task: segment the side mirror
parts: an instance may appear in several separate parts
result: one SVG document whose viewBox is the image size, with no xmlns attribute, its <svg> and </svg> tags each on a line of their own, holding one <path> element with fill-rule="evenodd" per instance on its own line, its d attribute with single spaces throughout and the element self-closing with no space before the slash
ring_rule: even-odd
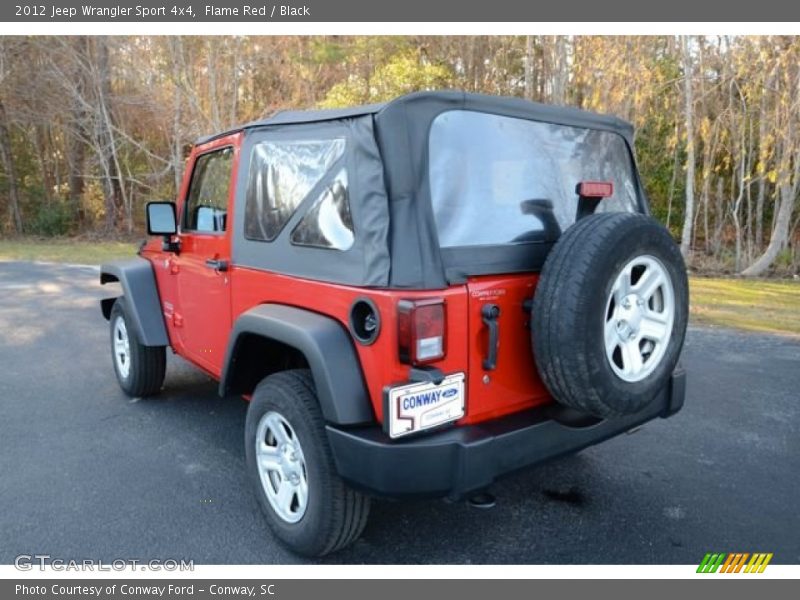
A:
<svg viewBox="0 0 800 600">
<path fill-rule="evenodd" d="M 147 215 L 147 230 L 149 235 L 155 235 L 170 236 L 177 233 L 177 224 L 175 203 L 171 202 L 149 202 L 146 207 Z"/>
<path fill-rule="evenodd" d="M 172 236 L 177 233 L 177 220 L 175 203 L 171 202 L 149 202 L 146 207 L 147 225 L 147 230 L 149 235 L 159 235 L 163 236 L 162 249 L 167 252 L 173 252 L 178 253 L 180 249 L 179 242 L 172 241 Z"/>
</svg>

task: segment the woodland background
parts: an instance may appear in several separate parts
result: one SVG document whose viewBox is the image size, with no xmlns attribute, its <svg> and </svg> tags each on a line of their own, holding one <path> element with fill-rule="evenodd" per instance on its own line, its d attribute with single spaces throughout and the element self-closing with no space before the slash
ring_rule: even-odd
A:
<svg viewBox="0 0 800 600">
<path fill-rule="evenodd" d="M 635 123 L 637 157 L 654 215 L 671 230 L 694 270 L 758 275 L 797 276 L 800 266 L 800 38 L 789 37 L 566 36 L 414 37 L 169 37 L 0 37 L 0 237 L 27 235 L 125 239 L 143 234 L 143 205 L 149 199 L 174 197 L 188 148 L 195 138 L 287 108 L 332 107 L 385 100 L 413 90 L 449 88 L 521 97 L 613 114 Z"/>
</svg>

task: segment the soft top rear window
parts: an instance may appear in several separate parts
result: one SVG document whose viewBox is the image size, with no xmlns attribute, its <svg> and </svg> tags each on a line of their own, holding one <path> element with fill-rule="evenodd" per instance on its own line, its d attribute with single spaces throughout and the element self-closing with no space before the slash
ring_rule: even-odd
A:
<svg viewBox="0 0 800 600">
<path fill-rule="evenodd" d="M 614 182 L 614 195 L 601 201 L 597 212 L 636 211 L 638 206 L 636 181 L 630 152 L 624 139 L 614 132 L 573 127 L 465 110 L 442 112 L 432 123 L 429 140 L 431 200 L 441 248 L 469 246 L 499 245 L 538 241 L 551 241 L 575 221 L 578 198 L 575 189 L 579 182 L 589 180 Z"/>
</svg>

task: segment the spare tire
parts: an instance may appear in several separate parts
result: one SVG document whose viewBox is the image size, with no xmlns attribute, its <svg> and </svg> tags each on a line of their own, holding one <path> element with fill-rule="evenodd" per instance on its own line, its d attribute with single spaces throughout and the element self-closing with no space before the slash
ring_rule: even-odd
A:
<svg viewBox="0 0 800 600">
<path fill-rule="evenodd" d="M 603 213 L 584 217 L 565 232 L 553 247 L 543 267 L 534 298 L 531 320 L 533 350 L 539 374 L 556 401 L 571 408 L 602 418 L 633 414 L 644 408 L 667 383 L 677 363 L 683 344 L 688 316 L 688 284 L 685 266 L 677 245 L 663 226 L 645 215 L 628 213 Z"/>
</svg>

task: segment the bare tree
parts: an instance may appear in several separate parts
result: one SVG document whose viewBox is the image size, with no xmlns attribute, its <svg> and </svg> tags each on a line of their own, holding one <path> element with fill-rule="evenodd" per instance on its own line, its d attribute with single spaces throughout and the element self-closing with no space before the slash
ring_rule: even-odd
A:
<svg viewBox="0 0 800 600">
<path fill-rule="evenodd" d="M 74 213 L 77 217 L 79 226 L 84 224 L 84 214 L 82 200 L 85 188 L 86 140 L 88 133 L 84 128 L 88 118 L 83 103 L 73 96 L 70 100 L 71 107 L 70 116 L 76 135 L 68 131 L 68 137 L 67 146 L 69 201 Z M 71 41 L 77 53 L 87 55 L 89 46 L 88 36 L 78 36 Z M 85 84 L 85 77 L 82 71 L 77 71 L 75 83 L 77 95 L 83 97 L 86 93 Z"/>
<path fill-rule="evenodd" d="M 553 44 L 552 77 L 552 90 L 551 101 L 555 104 L 561 105 L 566 104 L 567 88 L 569 81 L 569 53 L 568 38 L 564 36 L 556 36 Z"/>
<path fill-rule="evenodd" d="M 779 143 L 776 208 L 773 226 L 769 244 L 762 255 L 751 265 L 740 273 L 745 276 L 760 276 L 772 265 L 780 252 L 787 246 L 789 240 L 791 219 L 800 184 L 800 141 L 797 129 L 797 113 L 800 108 L 800 70 L 795 56 L 787 49 L 787 63 L 784 67 L 784 76 L 782 101 L 777 109 L 782 117 L 782 130 Z"/>
<path fill-rule="evenodd" d="M 742 227 L 740 217 L 741 206 L 745 195 L 745 190 L 748 185 L 747 180 L 747 174 L 750 170 L 748 162 L 750 158 L 747 147 L 747 106 L 745 98 L 737 84 L 735 79 L 731 79 L 731 100 L 733 104 L 733 90 L 734 86 L 741 103 L 740 124 L 740 137 L 734 144 L 734 166 L 738 165 L 738 182 L 732 176 L 732 185 L 738 183 L 738 194 L 731 208 L 731 213 L 735 230 L 735 268 L 737 272 L 741 269 L 742 251 Z M 736 123 L 736 120 L 732 120 L 732 130 Z"/>
<path fill-rule="evenodd" d="M 529 34 L 526 38 L 526 48 L 524 62 L 524 78 L 525 88 L 524 95 L 526 99 L 531 100 L 533 99 L 534 82 L 533 78 L 534 72 L 533 66 L 534 58 L 534 37 Z"/>
<path fill-rule="evenodd" d="M 7 54 L 8 50 L 6 39 L 0 39 L 0 157 L 6 174 L 9 201 L 8 205 L 10 222 L 17 233 L 22 233 L 23 229 L 18 183 L 18 178 L 9 129 L 9 121 L 2 95 L 2 91 L 5 86 L 9 64 Z"/>
<path fill-rule="evenodd" d="M 183 101 L 182 88 L 180 84 L 181 75 L 179 57 L 183 54 L 182 38 L 178 36 L 168 39 L 170 54 L 173 95 L 173 111 L 171 141 L 171 166 L 174 176 L 174 187 L 176 194 L 180 187 L 183 167 L 182 140 L 182 105 Z"/>
<path fill-rule="evenodd" d="M 771 72 L 766 80 L 760 101 L 759 120 L 759 129 L 758 138 L 760 146 L 759 150 L 760 158 L 760 163 L 765 162 L 767 157 L 763 147 L 764 142 L 767 138 L 769 121 L 768 114 L 768 92 L 771 88 L 773 83 L 773 75 Z M 755 231 L 755 247 L 759 252 L 763 246 L 763 220 L 767 181 L 766 177 L 761 172 L 758 177 L 754 227 Z"/>
<path fill-rule="evenodd" d="M 694 189 L 695 167 L 694 128 L 693 68 L 693 60 L 691 54 L 689 37 L 685 36 L 682 40 L 683 63 L 684 69 L 684 95 L 686 142 L 686 150 L 687 154 L 685 187 L 686 191 L 685 214 L 681 242 L 681 253 L 688 258 L 691 252 L 692 229 L 694 214 Z"/>
</svg>

